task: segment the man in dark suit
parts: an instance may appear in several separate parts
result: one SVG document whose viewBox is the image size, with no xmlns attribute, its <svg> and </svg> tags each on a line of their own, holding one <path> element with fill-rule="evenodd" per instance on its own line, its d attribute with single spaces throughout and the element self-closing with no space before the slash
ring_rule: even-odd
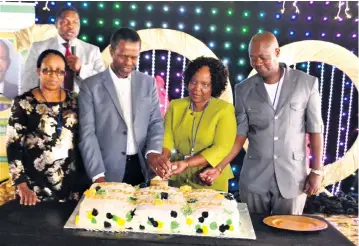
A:
<svg viewBox="0 0 359 246">
<path fill-rule="evenodd" d="M 2 40 L 0 40 L 0 93 L 9 98 L 13 98 L 18 95 L 18 86 L 5 80 L 5 76 L 11 63 L 10 57 L 10 53 L 8 45 Z"/>
</svg>

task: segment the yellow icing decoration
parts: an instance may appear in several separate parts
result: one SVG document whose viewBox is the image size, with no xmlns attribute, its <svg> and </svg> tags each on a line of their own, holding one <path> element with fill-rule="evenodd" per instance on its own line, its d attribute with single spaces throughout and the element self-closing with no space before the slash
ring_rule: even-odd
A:
<svg viewBox="0 0 359 246">
<path fill-rule="evenodd" d="M 202 227 L 203 234 L 208 234 L 208 227 L 204 225 Z"/>
<path fill-rule="evenodd" d="M 93 218 L 92 211 L 89 211 L 87 214 L 88 219 L 92 220 L 91 219 Z"/>
<path fill-rule="evenodd" d="M 184 192 L 188 192 L 192 190 L 192 187 L 187 185 L 182 186 L 180 187 L 180 191 Z"/>
<path fill-rule="evenodd" d="M 156 176 L 151 180 L 158 181 L 162 181 L 163 180 L 160 176 Z"/>
<path fill-rule="evenodd" d="M 221 194 L 217 194 L 213 197 L 216 199 L 224 199 L 224 196 Z"/>
<path fill-rule="evenodd" d="M 154 202 L 155 207 L 156 206 L 160 206 L 163 205 L 163 201 L 160 199 L 155 199 Z"/>
<path fill-rule="evenodd" d="M 186 224 L 189 225 L 193 224 L 193 220 L 191 218 L 187 218 L 186 220 Z"/>
<path fill-rule="evenodd" d="M 80 219 L 81 218 L 77 215 L 75 218 L 75 224 L 78 224 Z"/>
<path fill-rule="evenodd" d="M 85 196 L 88 197 L 92 197 L 96 194 L 96 190 L 93 188 L 86 190 L 84 193 Z"/>
<path fill-rule="evenodd" d="M 234 227 L 232 223 L 229 228 L 229 231 L 233 231 L 234 229 Z"/>
<path fill-rule="evenodd" d="M 116 221 L 119 226 L 124 226 L 125 222 L 125 220 L 121 218 L 118 218 L 117 221 Z"/>
<path fill-rule="evenodd" d="M 163 228 L 163 222 L 159 221 L 157 221 L 158 223 L 158 227 L 159 229 Z"/>
</svg>

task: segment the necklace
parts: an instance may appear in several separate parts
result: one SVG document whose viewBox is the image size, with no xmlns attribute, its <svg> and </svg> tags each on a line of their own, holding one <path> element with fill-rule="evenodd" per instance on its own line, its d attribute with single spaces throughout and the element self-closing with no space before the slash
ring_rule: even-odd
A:
<svg viewBox="0 0 359 246">
<path fill-rule="evenodd" d="M 190 156 L 193 156 L 194 154 L 194 150 L 197 137 L 197 135 L 199 128 L 201 122 L 205 111 L 210 101 L 210 99 L 205 105 L 203 110 L 198 124 L 195 133 L 194 130 L 194 125 L 196 117 L 195 113 L 192 125 L 191 142 L 191 151 Z M 192 111 L 193 113 L 194 111 L 194 104 L 192 101 L 190 106 Z"/>
</svg>

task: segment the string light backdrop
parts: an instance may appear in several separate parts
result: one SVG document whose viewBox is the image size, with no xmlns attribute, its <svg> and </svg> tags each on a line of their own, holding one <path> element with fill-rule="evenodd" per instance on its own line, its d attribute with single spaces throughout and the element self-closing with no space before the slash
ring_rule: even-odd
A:
<svg viewBox="0 0 359 246">
<path fill-rule="evenodd" d="M 83 40 L 99 46 L 103 50 L 108 44 L 110 35 L 114 29 L 123 26 L 127 26 L 137 29 L 161 28 L 178 30 L 189 34 L 203 42 L 229 67 L 231 85 L 241 82 L 251 71 L 247 52 L 249 40 L 252 35 L 266 31 L 272 31 L 277 37 L 281 46 L 297 41 L 317 39 L 332 42 L 346 48 L 357 55 L 358 29 L 358 9 L 357 2 L 348 2 L 344 1 L 336 2 L 299 2 L 295 4 L 287 2 L 181 2 L 50 2 L 47 7 L 51 10 L 43 10 L 44 2 L 39 2 L 36 12 L 36 24 L 48 24 L 55 23 L 56 12 L 63 6 L 74 6 L 79 10 L 81 17 L 81 32 L 79 37 Z M 337 68 L 321 62 L 305 61 L 292 66 L 318 77 L 322 102 L 322 112 L 325 125 L 325 163 L 331 163 L 343 156 L 346 151 L 350 148 L 357 136 L 358 118 L 357 98 L 358 93 L 350 79 Z M 161 75 L 165 83 L 165 90 L 169 100 L 187 95 L 183 87 L 181 74 L 189 59 L 173 51 L 161 50 L 149 50 L 141 54 L 137 69 L 152 76 Z M 337 192 L 342 186 L 345 191 L 357 188 L 353 186 L 357 177 L 353 176 L 339 184 L 331 187 L 330 191 Z M 232 164 L 232 168 L 237 180 L 240 170 L 241 158 L 236 158 Z M 237 182 L 232 181 L 230 185 L 232 191 L 238 189 Z"/>
</svg>

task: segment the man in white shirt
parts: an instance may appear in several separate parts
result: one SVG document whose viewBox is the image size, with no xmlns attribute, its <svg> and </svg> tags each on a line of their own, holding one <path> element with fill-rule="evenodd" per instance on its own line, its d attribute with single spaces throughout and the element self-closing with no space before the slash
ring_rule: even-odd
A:
<svg viewBox="0 0 359 246">
<path fill-rule="evenodd" d="M 298 70 L 294 70 L 279 62 L 280 49 L 276 37 L 271 33 L 266 32 L 252 37 L 249 47 L 249 54 L 251 65 L 258 73 L 235 86 L 235 104 L 237 123 L 237 137 L 232 151 L 222 162 L 222 166 L 230 162 L 239 152 L 248 138 L 249 144 L 240 175 L 239 186 L 241 201 L 247 203 L 250 213 L 296 214 L 302 214 L 305 205 L 306 195 L 313 195 L 319 190 L 323 173 L 322 169 L 323 125 L 317 78 Z M 312 153 L 312 169 L 309 174 L 306 152 L 306 133 L 310 134 L 310 142 Z"/>
<path fill-rule="evenodd" d="M 137 185 L 145 181 L 149 181 L 156 174 L 163 177 L 169 170 L 169 161 L 161 154 L 164 129 L 162 116 L 160 110 L 158 96 L 154 78 L 143 73 L 134 70 L 140 53 L 141 40 L 137 32 L 129 28 L 122 28 L 115 31 L 111 38 L 110 45 L 110 53 L 112 57 L 112 63 L 109 68 L 102 72 L 85 80 L 81 85 L 79 97 L 80 149 L 87 172 L 93 182 L 123 182 L 133 185 Z"/>
<path fill-rule="evenodd" d="M 104 63 L 100 51 L 98 47 L 78 39 L 80 28 L 80 18 L 76 9 L 72 7 L 67 7 L 60 10 L 57 16 L 56 22 L 56 26 L 58 33 L 55 37 L 42 41 L 33 43 L 30 49 L 28 57 L 26 61 L 24 71 L 22 75 L 21 93 L 25 92 L 39 85 L 36 70 L 36 62 L 38 57 L 44 50 L 51 49 L 59 50 L 61 52 L 65 55 L 67 61 L 66 74 L 63 87 L 67 90 L 77 92 L 79 91 L 79 87 L 83 79 L 103 71 L 105 70 Z"/>
<path fill-rule="evenodd" d="M 9 47 L 7 45 L 3 40 L 0 40 L 0 94 L 2 94 L 6 97 L 11 98 L 11 99 L 18 95 L 18 86 L 5 80 L 5 76 L 11 63 Z"/>
</svg>

